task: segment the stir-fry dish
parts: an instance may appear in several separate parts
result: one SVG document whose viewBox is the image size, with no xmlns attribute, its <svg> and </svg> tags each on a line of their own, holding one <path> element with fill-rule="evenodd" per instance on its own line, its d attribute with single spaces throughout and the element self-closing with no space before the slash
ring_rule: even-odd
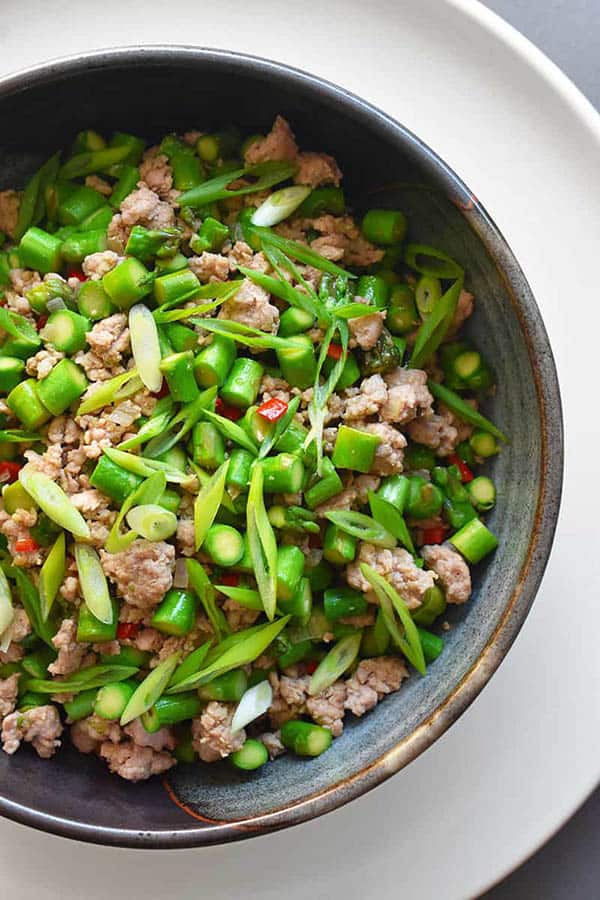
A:
<svg viewBox="0 0 600 900">
<path fill-rule="evenodd" d="M 0 482 L 0 719 L 3 750 L 12 755 L 25 741 L 44 759 L 54 755 L 68 727 L 74 747 L 103 758 L 112 772 L 136 782 L 177 765 L 227 759 L 240 770 L 256 770 L 284 751 L 315 758 L 343 732 L 345 716 L 361 717 L 410 678 L 422 678 L 443 650 L 446 606 L 470 600 L 471 568 L 498 545 L 482 518 L 495 504 L 495 483 L 472 470 L 498 452 L 505 435 L 477 409 L 494 382 L 488 363 L 459 330 L 474 308 L 461 265 L 439 248 L 413 243 L 403 211 L 373 208 L 352 214 L 343 193 L 339 165 L 325 152 L 300 152 L 289 124 L 279 115 L 269 134 L 243 138 L 238 132 L 168 134 L 154 147 L 133 134 L 81 132 L 70 149 L 49 158 L 22 190 L 0 192 Z"/>
</svg>

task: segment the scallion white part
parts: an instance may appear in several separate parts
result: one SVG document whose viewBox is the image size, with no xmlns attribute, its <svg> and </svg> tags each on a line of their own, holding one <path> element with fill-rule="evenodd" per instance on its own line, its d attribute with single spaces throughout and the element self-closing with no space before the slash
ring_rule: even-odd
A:
<svg viewBox="0 0 600 900">
<path fill-rule="evenodd" d="M 14 613 L 10 587 L 5 574 L 0 568 L 0 651 L 5 652 L 12 638 L 12 627 L 14 619 Z"/>
<path fill-rule="evenodd" d="M 234 733 L 239 731 L 251 722 L 263 715 L 270 708 L 272 701 L 272 687 L 268 680 L 265 680 L 248 689 L 243 695 L 237 707 L 232 720 L 231 729 Z"/>
<path fill-rule="evenodd" d="M 129 324 L 132 353 L 138 373 L 147 389 L 152 392 L 156 392 L 160 390 L 162 383 L 162 374 L 160 370 L 161 353 L 156 322 L 151 312 L 145 305 L 140 303 L 132 306 L 129 312 Z"/>
<path fill-rule="evenodd" d="M 270 195 L 256 210 L 252 216 L 251 223 L 258 226 L 271 227 L 281 222 L 291 215 L 302 203 L 311 192 L 311 187 L 300 185 L 283 188 Z"/>
</svg>

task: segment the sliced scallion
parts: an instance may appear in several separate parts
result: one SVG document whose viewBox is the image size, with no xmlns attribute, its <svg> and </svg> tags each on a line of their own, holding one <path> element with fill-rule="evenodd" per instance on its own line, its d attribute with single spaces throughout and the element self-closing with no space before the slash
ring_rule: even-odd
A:
<svg viewBox="0 0 600 900">
<path fill-rule="evenodd" d="M 168 657 L 161 663 L 139 684 L 124 710 L 119 723 L 124 726 L 147 711 L 163 694 L 179 662 L 181 655 L 181 651 L 176 651 Z"/>
<path fill-rule="evenodd" d="M 160 369 L 161 353 L 157 328 L 155 319 L 150 310 L 141 302 L 131 307 L 128 318 L 132 353 L 135 365 L 142 381 L 147 389 L 152 392 L 156 392 L 160 390 L 163 378 Z"/>
<path fill-rule="evenodd" d="M 92 614 L 104 624 L 111 624 L 113 620 L 113 609 L 106 577 L 102 568 L 98 554 L 94 548 L 85 544 L 75 543 L 74 552 L 82 594 L 86 605 Z"/>
<path fill-rule="evenodd" d="M 286 187 L 274 192 L 256 209 L 251 218 L 251 224 L 258 226 L 271 227 L 281 222 L 290 216 L 301 204 L 311 192 L 311 187 L 296 185 L 291 187 Z"/>
<path fill-rule="evenodd" d="M 38 471 L 29 464 L 22 468 L 19 473 L 19 480 L 24 489 L 51 520 L 80 539 L 89 539 L 90 535 L 89 527 L 78 510 L 74 507 L 69 498 L 59 485 L 46 475 Z"/>
<path fill-rule="evenodd" d="M 233 733 L 240 731 L 247 725 L 266 713 L 271 705 L 273 697 L 272 687 L 268 680 L 264 680 L 245 691 L 237 707 L 232 720 L 231 729 Z"/>
<path fill-rule="evenodd" d="M 175 514 L 156 504 L 147 504 L 135 507 L 127 513 L 126 519 L 133 531 L 150 541 L 163 541 L 172 536 L 177 531 L 177 518 Z"/>
</svg>

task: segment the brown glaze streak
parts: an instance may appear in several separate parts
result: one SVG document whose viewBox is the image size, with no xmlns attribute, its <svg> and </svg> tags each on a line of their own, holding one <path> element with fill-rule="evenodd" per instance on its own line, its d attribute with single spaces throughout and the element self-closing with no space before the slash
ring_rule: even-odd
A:
<svg viewBox="0 0 600 900">
<path fill-rule="evenodd" d="M 546 464 L 548 456 L 547 435 L 548 414 L 539 371 L 536 365 L 529 328 L 520 308 L 509 280 L 492 257 L 518 317 L 527 347 L 539 407 L 541 440 L 540 453 L 540 480 L 531 541 L 513 593 L 493 633 L 476 661 L 442 703 L 409 735 L 389 751 L 355 774 L 323 791 L 308 796 L 294 804 L 283 806 L 256 817 L 234 820 L 216 820 L 203 816 L 179 799 L 167 779 L 162 781 L 169 798 L 182 811 L 210 826 L 224 827 L 234 832 L 224 836 L 224 840 L 234 840 L 252 832 L 275 830 L 290 824 L 298 824 L 317 815 L 340 807 L 373 788 L 406 766 L 447 730 L 466 710 L 500 664 L 516 635 L 512 636 L 506 646 L 502 645 L 503 632 L 519 600 L 533 557 L 538 545 L 544 514 L 546 487 Z M 475 198 L 471 194 L 469 207 L 452 201 L 466 212 L 473 210 L 474 214 L 465 216 L 471 228 L 478 233 L 483 243 L 487 245 L 476 224 L 478 218 L 486 218 L 477 207 Z M 432 728 L 436 730 L 433 737 L 429 733 Z"/>
</svg>

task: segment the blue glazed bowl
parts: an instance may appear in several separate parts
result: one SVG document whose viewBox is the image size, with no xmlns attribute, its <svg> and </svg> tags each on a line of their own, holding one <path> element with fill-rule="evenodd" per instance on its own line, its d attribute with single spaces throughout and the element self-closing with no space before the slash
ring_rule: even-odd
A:
<svg viewBox="0 0 600 900">
<path fill-rule="evenodd" d="M 550 346 L 535 300 L 508 245 L 476 198 L 440 158 L 400 124 L 341 88 L 282 65 L 226 52 L 184 47 L 150 47 L 106 51 L 58 61 L 0 81 L 0 167 L 2 186 L 21 185 L 36 165 L 83 127 L 139 132 L 150 138 L 172 130 L 219 127 L 234 121 L 247 131 L 267 130 L 278 111 L 290 120 L 301 145 L 333 153 L 342 168 L 346 193 L 357 210 L 370 205 L 398 207 L 407 212 L 412 240 L 439 245 L 465 265 L 468 286 L 478 300 L 468 329 L 495 369 L 499 388 L 487 411 L 510 434 L 511 443 L 489 466 L 500 489 L 498 505 L 488 520 L 501 541 L 497 553 L 474 570 L 474 600 L 451 611 L 445 651 L 424 679 L 414 677 L 362 719 L 350 722 L 331 752 L 309 762 L 285 755 L 255 774 L 238 774 L 226 763 L 209 766 L 180 766 L 164 780 L 132 785 L 109 775 L 103 763 L 66 747 L 49 763 L 25 749 L 12 758 L 0 753 L 0 813 L 18 821 L 54 833 L 99 843 L 152 848 L 199 846 L 238 839 L 299 823 L 342 805 L 388 778 L 429 746 L 465 711 L 502 661 L 528 613 L 547 562 L 559 508 L 563 464 L 560 395 Z"/>
</svg>

